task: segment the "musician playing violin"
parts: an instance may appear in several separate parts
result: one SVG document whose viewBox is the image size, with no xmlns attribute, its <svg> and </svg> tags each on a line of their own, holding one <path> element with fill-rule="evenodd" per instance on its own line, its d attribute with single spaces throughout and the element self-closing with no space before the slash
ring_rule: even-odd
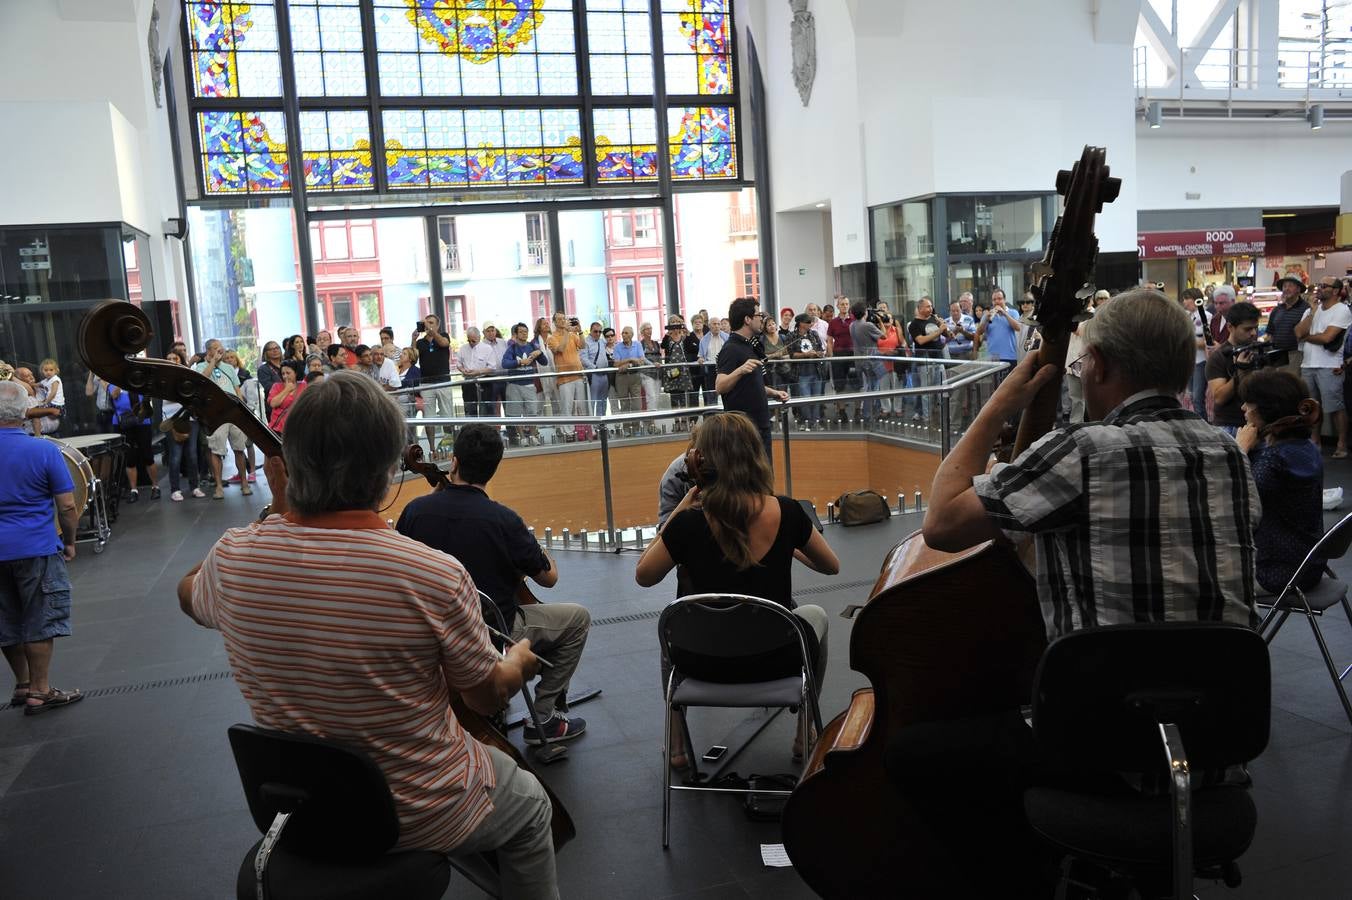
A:
<svg viewBox="0 0 1352 900">
<path fill-rule="evenodd" d="M 536 689 L 535 704 L 542 728 L 528 723 L 523 732 L 527 744 L 542 744 L 541 729 L 548 741 L 567 740 L 580 736 L 587 726 L 583 719 L 564 715 L 568 684 L 581 658 L 587 640 L 591 618 L 586 608 L 576 603 L 556 603 L 518 602 L 526 577 L 549 589 L 558 582 L 558 568 L 516 512 L 490 498 L 485 490 L 503 458 L 504 444 L 496 426 L 476 424 L 460 428 L 455 439 L 448 486 L 413 501 L 406 507 L 396 526 L 399 533 L 450 555 L 464 564 L 478 588 L 499 608 L 503 625 L 514 641 L 527 637 L 549 662 Z"/>
<path fill-rule="evenodd" d="M 1004 421 L 1027 407 L 1039 388 L 1055 376 L 1054 366 L 1039 367 L 1031 354 L 1005 380 L 937 472 L 924 525 L 924 541 L 937 550 L 958 551 L 985 541 L 1034 541 L 1038 594 L 1049 639 L 1079 628 L 1136 622 L 1207 621 L 1254 625 L 1255 559 L 1253 533 L 1260 517 L 1260 500 L 1243 452 L 1232 439 L 1177 401 L 1192 375 L 1197 344 L 1189 312 L 1156 291 L 1141 288 L 1112 298 L 1079 326 L 1083 354 L 1068 365 L 1082 380 L 1087 422 L 1050 432 L 1009 464 L 998 464 L 986 473 L 988 456 Z M 983 848 L 1008 836 L 973 837 L 970 827 L 1015 829 L 1004 847 L 1027 837 L 1019 800 L 1021 785 L 1042 762 L 1018 713 L 1000 720 L 937 729 L 930 739 L 940 743 L 951 740 L 990 766 L 970 796 L 938 795 L 917 775 L 904 747 L 892 747 L 888 772 L 911 800 L 926 809 L 937 829 Z"/>
<path fill-rule="evenodd" d="M 302 393 L 290 410 L 282 458 L 269 457 L 265 469 L 273 494 L 273 513 L 257 524 L 228 530 L 202 562 L 179 581 L 178 596 L 182 610 L 200 624 L 222 631 L 233 674 L 259 726 L 291 732 L 305 732 L 364 750 L 383 771 L 393 795 L 400 826 L 399 849 L 434 849 L 454 856 L 496 850 L 504 898 L 556 898 L 558 894 L 550 829 L 551 803 L 539 781 L 502 752 L 471 737 L 450 707 L 454 691 L 474 713 L 493 714 L 540 668 L 527 640 L 512 644 L 503 656 L 493 648 L 473 581 L 457 560 L 389 529 L 377 512 L 403 451 L 405 423 L 397 406 L 372 379 L 342 370 Z M 347 591 L 336 598 L 330 587 L 339 573 Z"/>
</svg>

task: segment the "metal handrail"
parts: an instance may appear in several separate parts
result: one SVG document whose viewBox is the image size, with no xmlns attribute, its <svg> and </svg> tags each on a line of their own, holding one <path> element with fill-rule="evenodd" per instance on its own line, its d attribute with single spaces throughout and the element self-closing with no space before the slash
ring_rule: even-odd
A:
<svg viewBox="0 0 1352 900">
<path fill-rule="evenodd" d="M 596 428 L 601 453 L 602 477 L 606 515 L 606 536 L 611 545 L 616 546 L 617 534 L 614 518 L 609 442 L 611 427 L 668 419 L 695 417 L 722 409 L 721 398 L 718 405 L 686 407 L 596 415 L 572 416 L 489 416 L 405 417 L 408 427 L 442 427 L 478 424 L 524 428 L 535 427 L 551 428 L 584 426 Z M 972 367 L 939 385 L 789 398 L 788 402 L 770 401 L 771 414 L 780 416 L 783 436 L 785 492 L 792 494 L 792 469 L 790 417 L 793 409 L 827 402 L 846 403 L 885 399 L 937 395 L 940 414 L 940 437 L 938 449 L 941 458 L 949 453 L 951 438 L 951 399 L 953 392 L 969 388 L 1007 369 L 1010 365 L 1006 362 L 923 359 L 914 361 Z"/>
<path fill-rule="evenodd" d="M 1179 47 L 1177 55 L 1169 61 L 1175 73 L 1164 85 L 1151 85 L 1150 80 L 1161 64 L 1152 59 L 1152 49 L 1145 44 L 1134 47 L 1133 79 L 1137 99 L 1144 104 L 1152 100 L 1166 100 L 1181 103 L 1187 100 L 1220 100 L 1223 96 L 1227 104 L 1269 99 L 1274 91 L 1287 95 L 1279 99 L 1307 104 L 1321 97 L 1311 92 L 1340 92 L 1352 90 L 1352 66 L 1342 67 L 1330 64 L 1330 60 L 1340 57 L 1352 65 L 1352 50 L 1285 50 L 1275 47 Z M 1185 57 L 1198 59 L 1189 79 L 1182 78 Z M 1206 57 L 1213 54 L 1226 54 L 1225 63 L 1206 62 Z M 1288 60 L 1302 56 L 1305 62 L 1292 65 Z"/>
<path fill-rule="evenodd" d="M 417 386 L 397 389 L 389 392 L 391 396 L 456 387 L 466 384 L 475 385 L 502 382 L 519 383 L 528 378 L 589 377 L 596 374 L 621 373 L 625 371 L 615 367 L 600 367 L 566 371 L 541 371 L 535 370 L 526 375 L 505 370 L 495 370 L 495 375 L 450 377 L 445 381 L 421 383 Z M 956 366 L 984 361 L 927 357 L 916 357 L 908 355 L 879 353 L 871 355 L 830 356 L 812 359 L 775 359 L 766 361 L 772 365 L 786 363 L 791 365 L 808 364 L 824 364 L 871 359 L 895 364 Z M 659 363 L 647 362 L 627 369 L 635 374 L 668 368 L 705 367 L 714 363 L 695 361 Z"/>
</svg>

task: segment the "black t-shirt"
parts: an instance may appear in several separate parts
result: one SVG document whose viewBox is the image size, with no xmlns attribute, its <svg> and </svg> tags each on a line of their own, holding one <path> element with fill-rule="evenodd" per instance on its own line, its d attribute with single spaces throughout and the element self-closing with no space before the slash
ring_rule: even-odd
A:
<svg viewBox="0 0 1352 900">
<path fill-rule="evenodd" d="M 547 558 L 519 515 L 507 507 L 494 501 L 478 488 L 465 485 L 454 485 L 412 501 L 404 510 L 396 526 L 399 533 L 454 556 L 468 570 L 477 588 L 491 598 L 503 613 L 509 632 L 517 604 L 516 592 L 522 576 L 533 576 L 549 568 Z"/>
<path fill-rule="evenodd" d="M 1227 351 L 1227 345 L 1221 345 L 1208 355 L 1204 370 L 1204 376 L 1208 383 L 1213 379 L 1231 379 L 1237 374 L 1233 355 Z M 1235 389 L 1226 403 L 1214 403 L 1213 424 L 1220 426 L 1243 426 L 1245 422 L 1239 391 Z"/>
<path fill-rule="evenodd" d="M 918 337 L 940 332 L 940 321 L 933 315 L 928 319 L 915 318 L 910 321 L 907 328 L 915 353 L 920 356 L 942 357 L 942 351 L 947 341 L 944 337 L 922 344 L 915 341 Z"/>
<path fill-rule="evenodd" d="M 791 574 L 794 551 L 807 545 L 813 530 L 812 523 L 799 503 L 787 497 L 778 496 L 781 518 L 774 542 L 757 564 L 739 572 L 725 557 L 701 509 L 687 509 L 672 517 L 660 535 L 675 563 L 682 565 L 692 593 L 737 593 L 763 598 L 793 609 Z"/>
<path fill-rule="evenodd" d="M 764 379 L 764 366 L 744 375 L 722 396 L 724 409 L 745 413 L 757 427 L 762 429 L 770 427 L 770 419 Z M 729 335 L 716 360 L 716 369 L 719 374 L 730 374 L 750 359 L 765 359 L 764 350 L 738 333 Z"/>
<path fill-rule="evenodd" d="M 428 336 L 424 336 L 416 341 L 415 347 L 419 355 L 418 363 L 423 379 L 430 381 L 445 381 L 449 376 L 450 349 L 449 344 L 443 348 Z"/>
</svg>

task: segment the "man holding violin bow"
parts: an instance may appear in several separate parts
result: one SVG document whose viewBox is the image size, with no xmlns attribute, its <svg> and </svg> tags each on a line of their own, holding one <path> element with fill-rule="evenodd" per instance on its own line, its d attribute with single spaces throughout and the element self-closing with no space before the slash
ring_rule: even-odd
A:
<svg viewBox="0 0 1352 900">
<path fill-rule="evenodd" d="M 400 823 L 399 849 L 436 850 L 453 856 L 495 852 L 504 898 L 558 898 L 549 796 L 539 781 L 504 751 L 471 735 L 473 716 L 495 714 L 541 667 L 528 639 L 497 652 L 489 636 L 474 581 L 458 560 L 389 529 L 377 512 L 404 451 L 405 423 L 397 405 L 369 377 L 342 371 L 303 392 L 292 407 L 281 455 L 270 455 L 264 467 L 273 492 L 272 514 L 248 527 L 230 529 L 177 587 L 181 609 L 198 623 L 222 632 L 234 676 L 259 726 L 291 732 L 304 732 L 364 750 L 385 773 Z M 344 571 L 345 593 L 336 597 L 328 587 L 336 567 Z M 460 716 L 451 707 L 456 695 L 468 709 Z M 335 431 L 331 423 L 341 420 L 349 426 Z"/>
</svg>

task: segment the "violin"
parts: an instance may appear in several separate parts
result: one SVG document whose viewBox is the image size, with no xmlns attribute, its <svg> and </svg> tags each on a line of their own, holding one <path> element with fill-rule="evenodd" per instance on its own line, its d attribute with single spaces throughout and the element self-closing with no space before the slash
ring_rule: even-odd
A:
<svg viewBox="0 0 1352 900">
<path fill-rule="evenodd" d="M 134 357 L 149 346 L 153 333 L 150 321 L 141 309 L 125 301 L 105 301 L 89 311 L 81 322 L 77 342 L 81 358 L 90 371 L 108 383 L 147 396 L 181 403 L 210 432 L 224 424 L 235 424 L 267 456 L 281 456 L 282 440 L 234 394 L 222 390 L 206 375 L 167 360 Z M 524 756 L 487 719 L 467 707 L 458 693 L 448 687 L 452 709 L 463 728 L 476 739 L 509 755 L 523 770 L 536 774 Z M 541 780 L 552 806 L 551 831 L 556 852 L 576 835 L 576 827 L 563 805 L 546 783 Z M 434 485 L 450 484 L 436 464 L 423 463 L 421 448 L 415 445 L 405 452 L 405 466 L 426 476 Z M 441 477 L 435 482 L 433 472 Z"/>
<path fill-rule="evenodd" d="M 825 727 L 782 814 L 782 840 L 797 872 L 815 892 L 826 898 L 955 896 L 951 849 L 938 844 L 923 818 L 897 793 L 883 766 L 889 738 L 917 723 L 982 716 L 1020 708 L 1029 702 L 1034 674 L 1047 640 L 1034 580 L 1011 546 L 989 542 L 952 555 L 931 550 L 918 531 L 890 551 L 867 603 L 859 610 L 850 638 L 850 665 L 867 677 L 872 687 L 856 691 L 848 708 Z M 1019 454 L 1054 426 L 1069 338 L 1094 292 L 1089 284 L 1099 245 L 1093 231 L 1094 216 L 1120 191 L 1120 179 L 1110 178 L 1103 148 L 1086 147 L 1078 163 L 1057 175 L 1056 188 L 1066 199 L 1042 260 L 1033 266 L 1035 309 L 1028 321 L 1039 326 L 1043 340 L 1036 350 L 1038 366 L 1053 364 L 1058 376 L 1042 387 L 1020 420 L 1011 455 Z M 963 777 L 962 773 L 936 773 L 936 777 Z"/>
</svg>

